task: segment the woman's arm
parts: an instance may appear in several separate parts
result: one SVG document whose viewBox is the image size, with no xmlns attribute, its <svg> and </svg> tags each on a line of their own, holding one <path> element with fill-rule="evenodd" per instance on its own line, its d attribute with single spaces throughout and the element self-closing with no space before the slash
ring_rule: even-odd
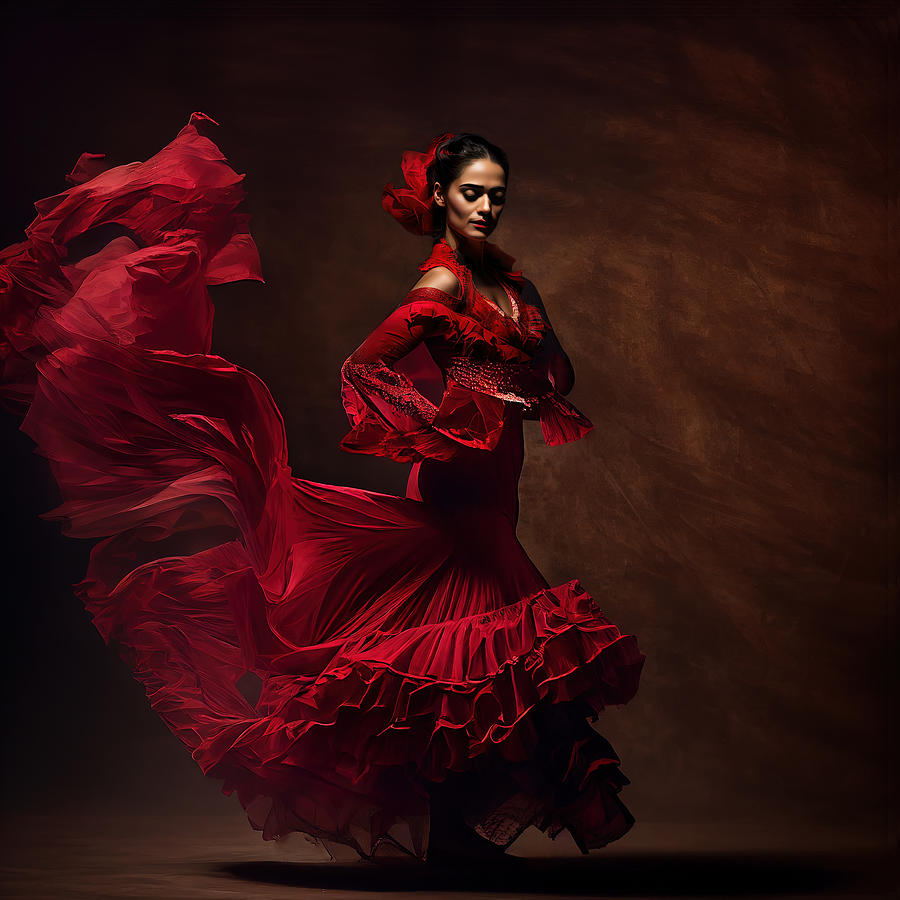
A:
<svg viewBox="0 0 900 900">
<path fill-rule="evenodd" d="M 502 400 L 454 385 L 445 390 L 438 407 L 416 388 L 410 378 L 392 366 L 431 335 L 462 333 L 452 311 L 458 299 L 433 285 L 420 283 L 407 294 L 405 301 L 377 326 L 341 366 L 342 402 L 353 429 L 341 440 L 341 447 L 347 451 L 384 456 L 403 462 L 412 462 L 426 458 L 451 459 L 464 446 L 493 450 L 502 430 L 504 404 Z M 468 340 L 485 342 L 478 335 L 469 335 Z"/>
<path fill-rule="evenodd" d="M 394 427 L 404 430 L 434 423 L 438 408 L 417 390 L 406 376 L 392 368 L 395 362 L 410 352 L 430 333 L 434 320 L 425 315 L 413 316 L 410 298 L 458 298 L 461 287 L 455 273 L 440 265 L 425 272 L 410 290 L 405 302 L 377 326 L 342 366 L 342 375 L 363 393 L 371 396 L 379 413 L 386 417 Z"/>
<path fill-rule="evenodd" d="M 568 394 L 574 385 L 575 376 L 574 369 L 553 328 L 542 299 L 537 289 L 531 281 L 526 280 L 526 292 L 525 300 L 539 309 L 547 327 L 541 348 L 534 358 L 533 365 L 546 372 L 556 389 L 563 395 Z"/>
<path fill-rule="evenodd" d="M 397 308 L 380 323 L 345 361 L 341 369 L 345 410 L 354 425 L 368 411 L 374 412 L 390 426 L 401 431 L 415 430 L 432 423 L 436 417 L 438 408 L 416 389 L 408 377 L 392 368 L 393 364 L 415 348 L 429 333 L 434 320 L 425 315 L 412 315 L 413 304 L 405 303 Z M 347 386 L 354 388 L 354 392 L 347 392 Z"/>
</svg>

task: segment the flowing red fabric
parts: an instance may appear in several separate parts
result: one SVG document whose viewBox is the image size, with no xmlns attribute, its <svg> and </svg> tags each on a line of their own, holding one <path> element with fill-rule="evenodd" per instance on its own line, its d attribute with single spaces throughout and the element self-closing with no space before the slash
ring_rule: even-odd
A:
<svg viewBox="0 0 900 900">
<path fill-rule="evenodd" d="M 452 133 L 447 132 L 435 136 L 424 153 L 407 150 L 402 154 L 401 167 L 407 187 L 398 187 L 390 183 L 384 186 L 382 197 L 382 206 L 402 227 L 414 234 L 428 234 L 432 231 L 433 221 L 431 206 L 431 198 L 428 191 L 427 169 L 434 160 L 438 146 L 454 137 Z"/>
<path fill-rule="evenodd" d="M 237 797 L 266 840 L 299 832 L 333 852 L 427 854 L 433 786 L 455 777 L 468 825 L 503 846 L 532 824 L 554 836 L 566 827 L 584 852 L 622 836 L 635 821 L 616 795 L 627 780 L 610 745 L 588 725 L 607 705 L 625 703 L 635 694 L 644 657 L 632 635 L 621 634 L 577 580 L 549 586 L 516 539 L 517 487 L 523 460 L 523 416 L 538 417 L 549 444 L 581 437 L 592 425 L 555 390 L 542 349 L 548 329 L 532 286 L 497 253 L 498 277 L 511 289 L 518 316 L 507 317 L 463 283 L 459 296 L 413 291 L 345 363 L 342 395 L 352 428 L 343 446 L 414 463 L 405 497 L 296 478 L 288 466 L 282 416 L 262 380 L 211 352 L 213 311 L 207 285 L 262 277 L 256 248 L 248 231 L 241 182 L 214 142 L 200 132 L 213 122 L 197 112 L 172 142 L 147 161 L 106 169 L 98 154 L 84 154 L 69 177 L 72 188 L 39 202 L 25 241 L 0 253 L 0 397 L 51 465 L 63 502 L 45 515 L 73 537 L 97 539 L 85 578 L 74 587 L 104 638 L 116 643 L 154 708 L 204 771 Z M 475 390 L 444 376 L 452 362 L 465 377 L 505 379 L 506 388 Z M 456 264 L 447 244 L 438 244 L 422 268 Z M 101 249 L 79 259 L 74 247 L 99 234 Z"/>
</svg>

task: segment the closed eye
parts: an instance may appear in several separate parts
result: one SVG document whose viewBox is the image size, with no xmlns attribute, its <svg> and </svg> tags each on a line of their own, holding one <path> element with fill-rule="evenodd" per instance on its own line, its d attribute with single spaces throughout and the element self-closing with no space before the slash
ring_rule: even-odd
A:
<svg viewBox="0 0 900 900">
<path fill-rule="evenodd" d="M 481 196 L 484 192 L 482 188 L 466 187 L 468 188 L 461 188 L 463 195 L 466 200 L 471 202 Z M 488 192 L 493 203 L 500 205 L 505 202 L 505 188 L 495 188 Z"/>
</svg>

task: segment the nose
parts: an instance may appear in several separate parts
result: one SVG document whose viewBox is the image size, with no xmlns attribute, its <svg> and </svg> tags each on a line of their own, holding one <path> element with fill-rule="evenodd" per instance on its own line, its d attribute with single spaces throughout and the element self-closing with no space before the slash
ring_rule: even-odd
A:
<svg viewBox="0 0 900 900">
<path fill-rule="evenodd" d="M 478 207 L 479 212 L 486 217 L 490 217 L 492 206 L 489 196 L 485 193 L 482 197 Z"/>
</svg>

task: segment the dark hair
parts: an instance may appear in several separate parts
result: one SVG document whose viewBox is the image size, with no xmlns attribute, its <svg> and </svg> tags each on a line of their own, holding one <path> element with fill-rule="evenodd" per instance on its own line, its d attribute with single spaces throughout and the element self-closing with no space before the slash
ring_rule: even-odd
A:
<svg viewBox="0 0 900 900">
<path fill-rule="evenodd" d="M 499 147 L 479 135 L 470 133 L 460 133 L 437 147 L 434 160 L 426 171 L 428 194 L 432 199 L 434 186 L 438 181 L 445 190 L 460 174 L 470 162 L 480 159 L 489 159 L 501 166 L 508 181 L 509 165 L 506 153 Z M 443 235 L 446 222 L 446 209 L 438 205 L 431 199 L 431 208 L 433 225 L 432 230 L 433 243 L 437 243 Z"/>
</svg>

